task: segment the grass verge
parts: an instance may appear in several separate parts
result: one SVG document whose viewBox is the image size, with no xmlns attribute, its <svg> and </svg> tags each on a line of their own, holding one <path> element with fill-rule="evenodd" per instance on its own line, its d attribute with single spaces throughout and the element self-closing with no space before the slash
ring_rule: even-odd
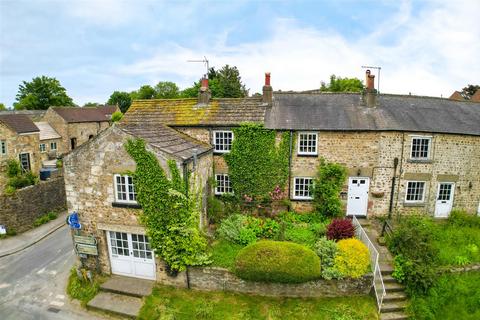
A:
<svg viewBox="0 0 480 320">
<path fill-rule="evenodd" d="M 67 288 L 67 293 L 72 299 L 76 299 L 80 301 L 81 305 L 85 307 L 88 302 L 99 292 L 100 284 L 105 280 L 99 276 L 95 276 L 92 284 L 88 279 L 79 279 L 76 269 L 72 267 L 68 281 Z"/>
<path fill-rule="evenodd" d="M 375 300 L 369 296 L 355 296 L 332 298 L 314 298 L 310 299 L 294 298 L 274 298 L 223 292 L 207 292 L 173 288 L 166 286 L 156 286 L 151 295 L 147 297 L 145 303 L 140 312 L 139 319 L 183 319 L 187 320 L 196 319 L 267 319 L 271 320 L 280 319 L 311 319 L 346 320 L 371 320 L 378 319 Z"/>
<path fill-rule="evenodd" d="M 57 218 L 58 216 L 59 215 L 55 212 L 51 211 L 37 218 L 33 223 L 34 227 L 37 227 L 46 223 Z"/>
<path fill-rule="evenodd" d="M 440 277 L 426 295 L 414 295 L 411 299 L 409 310 L 414 319 L 425 320 L 443 319 L 444 320 L 457 320 L 455 319 L 469 320 L 480 319 L 480 272 L 471 272 L 460 274 L 445 274 Z"/>
</svg>

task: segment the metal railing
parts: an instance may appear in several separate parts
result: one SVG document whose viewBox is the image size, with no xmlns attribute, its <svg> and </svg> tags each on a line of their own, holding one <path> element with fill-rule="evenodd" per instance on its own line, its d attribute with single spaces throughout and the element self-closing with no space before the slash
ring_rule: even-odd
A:
<svg viewBox="0 0 480 320">
<path fill-rule="evenodd" d="M 378 310 L 380 311 L 384 297 L 385 297 L 386 293 L 385 287 L 379 264 L 379 255 L 378 251 L 374 246 L 363 228 L 355 216 L 353 216 L 353 224 L 355 228 L 356 237 L 365 244 L 368 248 L 370 255 L 370 262 L 373 269 L 373 276 L 374 274 L 373 284 Z"/>
</svg>

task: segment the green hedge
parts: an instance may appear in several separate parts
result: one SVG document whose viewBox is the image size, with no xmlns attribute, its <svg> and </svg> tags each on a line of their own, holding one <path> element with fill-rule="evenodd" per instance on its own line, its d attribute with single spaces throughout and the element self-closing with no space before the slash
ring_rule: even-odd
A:
<svg viewBox="0 0 480 320">
<path fill-rule="evenodd" d="M 238 253 L 235 263 L 235 274 L 241 278 L 246 280 L 266 282 L 293 283 L 300 283 L 320 278 L 321 274 L 320 259 L 313 251 L 302 245 L 287 242 L 264 240 L 250 245 L 244 248 Z"/>
</svg>

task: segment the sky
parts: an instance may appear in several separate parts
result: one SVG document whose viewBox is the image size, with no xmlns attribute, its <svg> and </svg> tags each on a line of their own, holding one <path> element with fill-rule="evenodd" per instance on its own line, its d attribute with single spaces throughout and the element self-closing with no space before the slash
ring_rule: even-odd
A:
<svg viewBox="0 0 480 320">
<path fill-rule="evenodd" d="M 207 57 L 211 67 L 220 68 L 226 64 L 238 67 L 243 81 L 252 93 L 261 92 L 265 72 L 271 72 L 273 90 L 309 90 L 319 88 L 321 81 L 328 81 L 331 74 L 343 77 L 356 77 L 364 81 L 365 71 L 362 66 L 380 66 L 380 91 L 384 93 L 407 94 L 445 97 L 469 84 L 480 84 L 480 4 L 480 0 L 428 1 L 335 0 L 329 1 L 234 1 L 72 0 L 0 0 L 0 102 L 12 107 L 20 83 L 41 75 L 57 78 L 78 106 L 88 102 L 105 103 L 113 91 L 133 91 L 146 84 L 153 85 L 161 81 L 173 81 L 183 88 L 190 86 L 204 74 L 206 69 L 202 63 L 187 62 Z"/>
</svg>

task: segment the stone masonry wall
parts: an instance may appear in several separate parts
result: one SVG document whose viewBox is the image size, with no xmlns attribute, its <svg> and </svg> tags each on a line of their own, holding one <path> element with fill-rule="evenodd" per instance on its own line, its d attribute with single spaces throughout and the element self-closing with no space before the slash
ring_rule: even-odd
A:
<svg viewBox="0 0 480 320">
<path fill-rule="evenodd" d="M 49 123 L 61 137 L 61 143 L 58 144 L 57 147 L 59 149 L 58 154 L 60 155 L 66 153 L 70 150 L 70 144 L 67 129 L 67 125 L 66 121 L 51 108 L 49 108 L 45 114 L 42 120 Z"/>
<path fill-rule="evenodd" d="M 0 196 L 0 224 L 6 225 L 7 229 L 13 229 L 18 232 L 24 232 L 34 227 L 33 223 L 38 217 L 51 211 L 60 212 L 66 209 L 66 205 L 65 186 L 63 176 L 50 179 L 47 181 L 41 181 L 38 185 L 31 186 L 18 190 L 11 196 L 4 195 Z"/>
<path fill-rule="evenodd" d="M 41 158 L 39 148 L 39 133 L 27 134 L 18 134 L 2 124 L 0 124 L 0 139 L 7 141 L 7 155 L 0 155 L 0 196 L 4 193 L 5 186 L 8 179 L 6 175 L 6 163 L 8 159 L 13 159 L 18 161 L 20 153 L 30 153 L 30 163 L 32 172 L 38 175 L 41 165 Z"/>
<path fill-rule="evenodd" d="M 104 130 L 109 127 L 109 122 L 84 122 L 80 123 L 67 123 L 68 146 L 67 150 L 71 150 L 70 139 L 72 138 L 76 138 L 76 147 L 80 146 L 86 142 L 89 141 L 89 137 L 94 137 Z"/>
<path fill-rule="evenodd" d="M 170 277 L 166 276 L 157 278 L 157 281 L 163 284 L 172 285 L 179 287 L 187 287 L 188 283 L 191 289 L 210 291 L 226 291 L 276 297 L 330 297 L 356 295 L 369 293 L 373 282 L 373 275 L 370 274 L 358 279 L 353 279 L 349 278 L 340 280 L 318 280 L 297 284 L 266 283 L 249 281 L 242 280 L 232 273 L 225 269 L 213 267 L 196 267 L 188 269 L 188 277 L 185 271 L 176 276 L 178 277 Z"/>
</svg>

